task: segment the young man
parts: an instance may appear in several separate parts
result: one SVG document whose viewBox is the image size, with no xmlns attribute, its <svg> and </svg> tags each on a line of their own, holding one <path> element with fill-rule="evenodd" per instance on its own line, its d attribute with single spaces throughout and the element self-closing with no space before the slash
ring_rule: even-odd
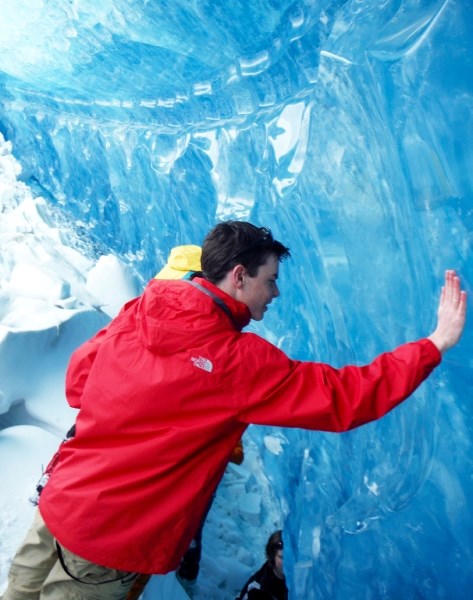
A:
<svg viewBox="0 0 473 600">
<path fill-rule="evenodd" d="M 251 319 L 261 320 L 269 304 L 280 294 L 277 285 L 279 262 L 290 254 L 287 248 L 274 239 L 270 231 L 248 223 L 231 221 L 217 225 L 205 239 L 202 249 L 202 278 L 172 281 L 152 280 L 142 295 L 128 303 L 108 326 L 74 352 L 65 378 L 68 403 L 78 409 L 75 437 L 62 446 L 59 460 L 42 494 L 33 526 L 13 561 L 4 600 L 81 598 L 99 600 L 124 598 L 137 573 L 165 573 L 177 568 L 195 533 L 232 452 L 249 423 L 341 432 L 378 418 L 406 399 L 440 362 L 442 354 L 457 342 L 465 324 L 466 296 L 454 271 L 448 271 L 438 310 L 438 325 L 429 338 L 402 346 L 375 359 L 369 366 L 336 369 L 321 363 L 293 361 L 280 350 L 255 334 L 241 332 Z"/>
<path fill-rule="evenodd" d="M 283 550 L 282 531 L 278 530 L 271 535 L 268 540 L 266 546 L 266 561 L 258 571 L 251 576 L 244 586 L 236 600 L 288 600 L 288 590 L 285 581 L 285 576 L 283 570 Z"/>
</svg>

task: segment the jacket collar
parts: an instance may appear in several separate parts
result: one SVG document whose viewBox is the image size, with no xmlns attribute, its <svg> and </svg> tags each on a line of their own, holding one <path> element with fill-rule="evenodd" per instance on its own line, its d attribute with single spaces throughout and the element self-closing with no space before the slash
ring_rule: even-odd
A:
<svg viewBox="0 0 473 600">
<path fill-rule="evenodd" d="M 251 314 L 247 306 L 243 303 L 236 300 L 216 286 L 210 282 L 200 277 L 194 277 L 192 281 L 201 286 L 215 296 L 225 304 L 231 314 L 233 322 L 238 330 L 241 331 L 244 327 L 248 325 L 251 319 Z"/>
</svg>

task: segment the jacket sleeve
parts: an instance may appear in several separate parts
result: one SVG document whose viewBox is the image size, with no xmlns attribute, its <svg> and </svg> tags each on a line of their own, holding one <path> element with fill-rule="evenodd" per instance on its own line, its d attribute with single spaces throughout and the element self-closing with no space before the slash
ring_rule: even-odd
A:
<svg viewBox="0 0 473 600">
<path fill-rule="evenodd" d="M 252 357 L 252 369 L 245 374 L 245 389 L 238 418 L 245 423 L 250 423 L 302 428 L 325 431 L 342 432 L 380 418 L 408 397 L 441 361 L 441 354 L 430 340 L 424 339 L 403 345 L 391 352 L 382 354 L 367 366 L 348 366 L 338 369 L 322 363 L 292 361 L 282 352 L 267 342 L 264 351 L 262 343 Z"/>
</svg>

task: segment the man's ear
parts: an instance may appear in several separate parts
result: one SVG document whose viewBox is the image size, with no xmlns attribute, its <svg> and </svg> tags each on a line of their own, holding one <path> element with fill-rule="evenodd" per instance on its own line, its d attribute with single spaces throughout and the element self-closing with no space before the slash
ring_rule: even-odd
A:
<svg viewBox="0 0 473 600">
<path fill-rule="evenodd" d="M 236 288 L 240 289 L 243 287 L 245 279 L 246 271 L 245 267 L 243 265 L 239 264 L 233 268 L 232 272 L 232 276 L 233 282 Z"/>
</svg>

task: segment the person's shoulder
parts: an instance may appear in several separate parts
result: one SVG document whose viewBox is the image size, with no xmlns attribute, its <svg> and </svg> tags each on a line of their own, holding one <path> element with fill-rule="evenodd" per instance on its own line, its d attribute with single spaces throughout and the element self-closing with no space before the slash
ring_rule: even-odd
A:
<svg viewBox="0 0 473 600">
<path fill-rule="evenodd" d="M 259 583 L 263 573 L 265 569 L 266 563 L 264 563 L 259 569 L 250 576 L 243 587 L 242 592 L 240 595 L 241 596 L 243 592 L 248 592 L 248 587 L 252 585 L 255 582 Z"/>
<path fill-rule="evenodd" d="M 278 598 L 287 597 L 287 588 L 285 580 L 278 578 L 270 565 L 266 562 L 264 572 L 260 580 L 262 590 L 266 592 L 270 598 Z"/>
<path fill-rule="evenodd" d="M 253 575 L 250 580 L 260 583 L 265 576 L 267 572 L 268 566 L 269 566 L 267 562 L 265 562 Z"/>
<path fill-rule="evenodd" d="M 260 577 L 260 581 L 272 580 L 275 577 L 274 572 L 270 564 L 266 561 L 262 566 L 260 570 L 259 569 Z"/>
<path fill-rule="evenodd" d="M 245 332 L 240 335 L 240 341 L 252 355 L 261 358 L 261 360 L 267 363 L 283 361 L 290 361 L 291 359 L 286 355 L 284 351 L 278 348 L 276 344 L 268 340 L 253 332 Z"/>
<path fill-rule="evenodd" d="M 254 332 L 250 331 L 243 331 L 241 334 L 241 339 L 254 347 L 259 347 L 263 349 L 267 349 L 269 351 L 275 350 L 281 352 L 272 342 L 258 334 Z"/>
</svg>

